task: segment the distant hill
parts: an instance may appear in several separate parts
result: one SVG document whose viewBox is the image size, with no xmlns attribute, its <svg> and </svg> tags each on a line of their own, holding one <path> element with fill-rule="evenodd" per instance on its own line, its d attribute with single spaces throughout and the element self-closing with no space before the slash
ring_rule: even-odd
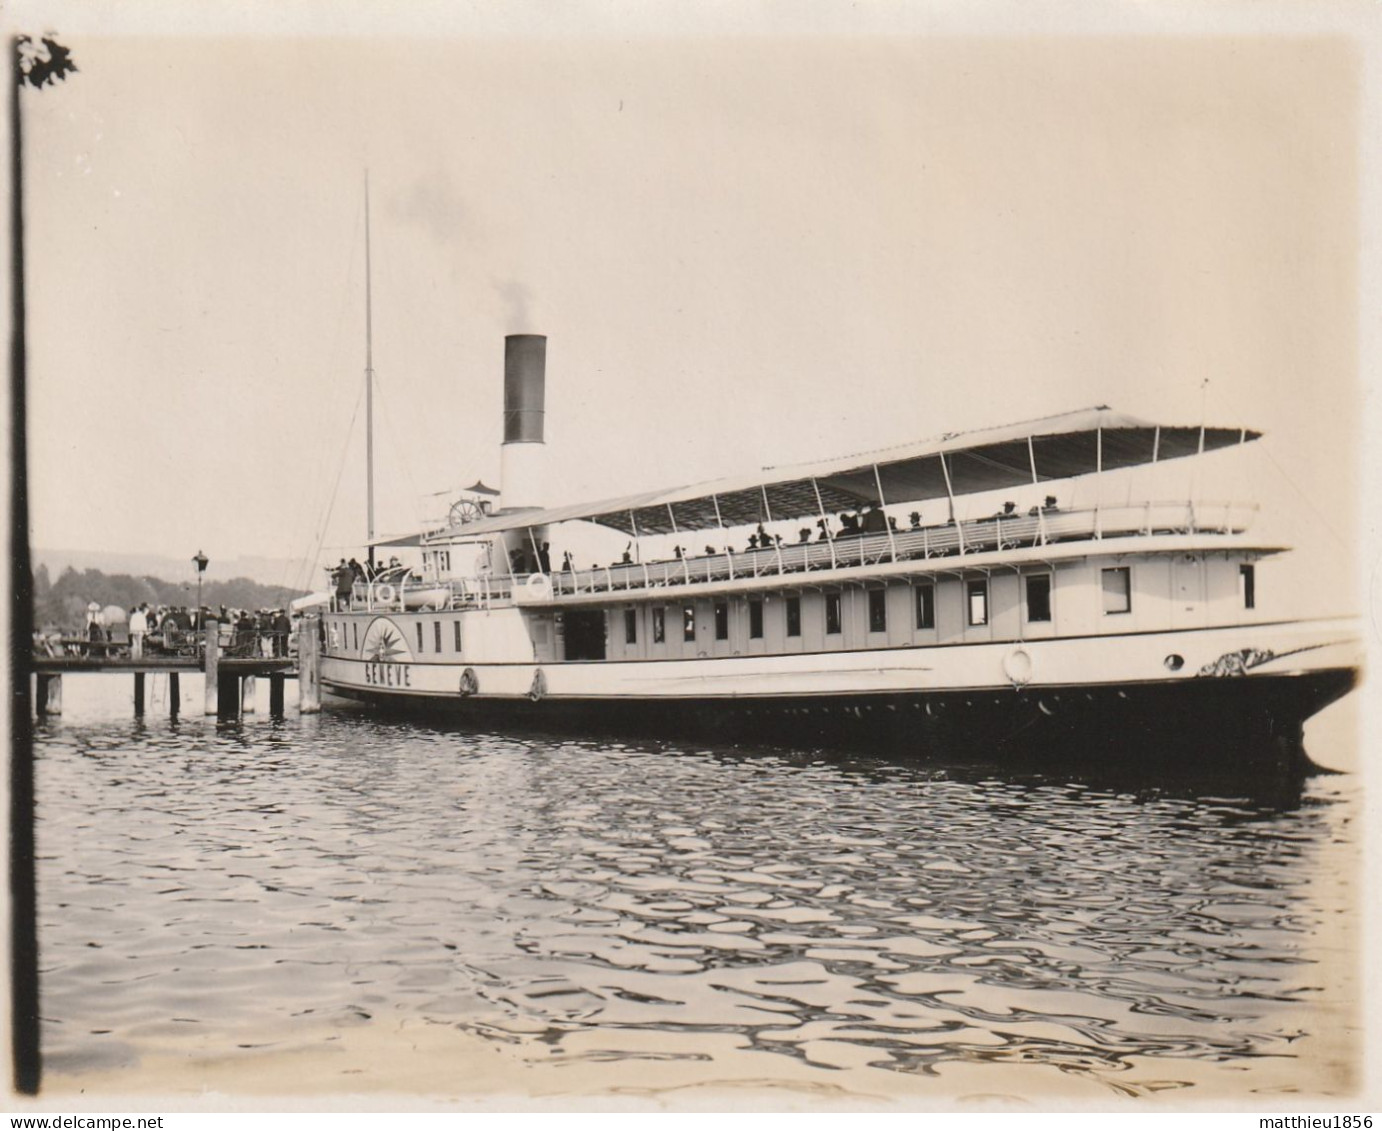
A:
<svg viewBox="0 0 1382 1131">
<path fill-rule="evenodd" d="M 151 574 L 105 573 L 96 569 L 81 570 L 68 566 L 55 576 L 51 575 L 45 563 L 40 562 L 34 569 L 34 619 L 38 627 L 55 626 L 67 631 L 79 631 L 85 623 L 87 606 L 93 601 L 103 607 L 115 605 L 126 611 L 141 602 L 154 606 L 195 606 L 199 590 L 194 580 L 169 581 Z M 228 580 L 204 580 L 201 590 L 202 603 L 213 610 L 221 606 L 237 609 L 283 608 L 304 592 L 280 586 L 270 586 L 242 577 Z"/>
<path fill-rule="evenodd" d="M 45 566 L 51 578 L 56 579 L 68 566 L 80 572 L 93 569 L 109 574 L 125 574 L 133 576 L 150 576 L 176 583 L 191 581 L 195 587 L 196 573 L 189 554 L 186 559 L 175 559 L 164 556 L 84 550 L 59 550 L 34 548 L 32 555 L 34 568 Z M 233 559 L 213 560 L 203 582 L 236 578 L 247 578 L 264 585 L 291 586 L 307 578 L 306 584 L 320 584 L 323 575 L 318 571 L 309 573 L 304 563 L 256 556 L 244 556 Z"/>
</svg>

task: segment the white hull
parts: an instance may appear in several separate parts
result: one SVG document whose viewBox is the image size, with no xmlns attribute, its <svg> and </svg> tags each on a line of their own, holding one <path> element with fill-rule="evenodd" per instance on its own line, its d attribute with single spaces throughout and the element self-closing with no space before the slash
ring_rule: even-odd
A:
<svg viewBox="0 0 1382 1131">
<path fill-rule="evenodd" d="M 543 663 L 513 659 L 495 664 L 459 657 L 430 661 L 379 661 L 356 656 L 329 655 L 323 659 L 322 682 L 328 690 L 369 692 L 372 696 L 530 698 L 537 672 L 543 673 L 542 697 L 581 699 L 712 699 L 791 696 L 828 697 L 897 692 L 1092 686 L 1129 683 L 1175 683 L 1240 674 L 1232 657 L 1246 655 L 1245 674 L 1280 675 L 1359 666 L 1358 637 L 1351 622 L 1339 619 L 1087 637 L 885 648 L 853 651 L 684 659 Z M 463 697 L 460 682 L 464 671 L 472 673 L 476 690 Z M 1225 664 L 1214 676 L 1199 674 L 1217 664 Z"/>
</svg>

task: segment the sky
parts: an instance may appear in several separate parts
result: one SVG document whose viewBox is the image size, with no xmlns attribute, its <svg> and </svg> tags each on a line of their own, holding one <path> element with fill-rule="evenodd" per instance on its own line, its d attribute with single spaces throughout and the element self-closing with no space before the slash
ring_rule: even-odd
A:
<svg viewBox="0 0 1382 1131">
<path fill-rule="evenodd" d="M 1372 267 L 1359 179 L 1368 173 L 1372 43 L 1355 30 L 1362 5 L 1224 5 L 1189 17 L 1183 5 L 1138 6 L 770 5 L 418 5 L 403 14 L 369 7 L 274 9 L 33 4 L 11 6 L 12 27 L 58 31 L 81 69 L 63 85 L 24 93 L 32 533 L 36 547 L 325 560 L 360 552 L 364 534 L 364 186 L 368 169 L 371 221 L 378 531 L 408 532 L 441 515 L 462 485 L 498 481 L 504 334 L 547 333 L 550 504 L 624 494 L 1103 404 L 1165 424 L 1248 426 L 1268 434 L 1245 479 L 1300 546 L 1299 566 L 1335 599 L 1357 582 L 1364 391 L 1359 362 L 1371 325 L 1359 312 Z"/>
</svg>

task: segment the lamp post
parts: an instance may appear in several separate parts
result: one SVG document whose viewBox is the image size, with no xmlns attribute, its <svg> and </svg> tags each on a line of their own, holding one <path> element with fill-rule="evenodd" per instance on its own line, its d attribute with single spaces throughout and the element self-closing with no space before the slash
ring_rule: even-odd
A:
<svg viewBox="0 0 1382 1131">
<path fill-rule="evenodd" d="M 197 608 L 198 623 L 202 625 L 202 575 L 209 564 L 209 560 L 200 549 L 198 554 L 191 559 L 197 568 L 198 591 Z"/>
</svg>

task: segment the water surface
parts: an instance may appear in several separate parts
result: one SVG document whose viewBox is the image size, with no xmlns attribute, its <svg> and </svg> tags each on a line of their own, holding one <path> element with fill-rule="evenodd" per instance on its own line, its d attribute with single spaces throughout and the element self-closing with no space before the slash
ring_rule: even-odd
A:
<svg viewBox="0 0 1382 1131">
<path fill-rule="evenodd" d="M 157 703 L 141 724 L 109 684 L 81 690 L 74 679 L 64 717 L 38 724 L 40 919 L 45 1057 L 50 1087 L 72 1087 L 93 1071 L 139 1088 L 141 1066 L 153 1055 L 242 1056 L 354 1034 L 384 1043 L 409 1027 L 442 1026 L 533 1064 L 589 1065 L 633 1079 L 654 1064 L 683 1083 L 715 1082 L 730 1057 L 755 1052 L 758 1078 L 820 1079 L 848 1092 L 885 1073 L 903 1094 L 960 1067 L 1093 1088 L 1112 1096 L 1212 1089 L 1216 1095 L 1340 1094 L 1353 1087 L 1353 882 L 1360 797 L 1352 777 L 1318 777 L 1300 787 L 1158 785 L 1127 780 L 1079 781 L 798 751 L 744 751 L 469 733 L 444 726 L 375 720 L 354 709 L 222 725 L 193 713 L 171 722 Z M 186 679 L 185 711 L 200 703 L 200 685 Z"/>
</svg>

